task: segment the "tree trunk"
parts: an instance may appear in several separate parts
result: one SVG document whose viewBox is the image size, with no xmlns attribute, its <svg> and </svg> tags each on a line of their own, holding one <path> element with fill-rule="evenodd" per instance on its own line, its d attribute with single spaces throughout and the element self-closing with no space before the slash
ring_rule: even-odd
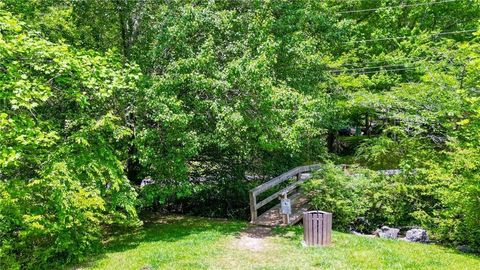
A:
<svg viewBox="0 0 480 270">
<path fill-rule="evenodd" d="M 329 130 L 327 136 L 327 146 L 328 152 L 332 153 L 336 150 L 334 148 L 334 144 L 336 137 L 336 132 L 332 130 Z"/>
</svg>

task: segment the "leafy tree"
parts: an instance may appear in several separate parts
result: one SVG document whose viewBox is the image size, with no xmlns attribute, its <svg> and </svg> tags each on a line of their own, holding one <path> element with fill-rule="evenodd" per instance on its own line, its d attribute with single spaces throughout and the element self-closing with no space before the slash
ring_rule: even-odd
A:
<svg viewBox="0 0 480 270">
<path fill-rule="evenodd" d="M 0 56 L 1 60 L 0 91 L 1 108 L 0 119 L 0 192 L 0 233 L 2 245 L 0 253 L 2 268 L 34 268 L 43 267 L 53 263 L 75 261 L 99 247 L 103 226 L 113 224 L 136 224 L 135 192 L 124 173 L 125 140 L 131 132 L 122 123 L 121 97 L 135 88 L 139 73 L 134 66 L 125 68 L 112 53 L 102 57 L 95 52 L 76 50 L 66 45 L 51 43 L 26 30 L 26 26 L 5 11 L 0 11 Z"/>
</svg>

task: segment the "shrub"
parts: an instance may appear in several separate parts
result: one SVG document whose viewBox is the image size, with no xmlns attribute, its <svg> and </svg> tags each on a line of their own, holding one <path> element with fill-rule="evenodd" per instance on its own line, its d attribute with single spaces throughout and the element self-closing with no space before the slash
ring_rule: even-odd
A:
<svg viewBox="0 0 480 270">
<path fill-rule="evenodd" d="M 343 230 L 353 229 L 365 232 L 369 232 L 383 225 L 402 226 L 417 225 L 419 221 L 415 218 L 429 209 L 435 201 L 422 187 L 415 184 L 419 176 L 408 173 L 390 176 L 384 175 L 375 171 L 356 168 L 350 170 L 350 175 L 345 174 L 341 169 L 330 164 L 322 170 L 311 180 L 304 185 L 307 194 L 313 207 L 334 213 L 334 227 Z"/>
<path fill-rule="evenodd" d="M 331 164 L 324 167 L 314 178 L 306 183 L 303 187 L 310 198 L 310 202 L 314 208 L 334 213 L 334 228 L 345 230 L 353 229 L 354 220 L 363 218 L 372 205 L 368 195 L 374 188 L 374 183 L 370 181 L 367 177 L 361 175 L 354 177 L 347 176 L 341 169 Z"/>
<path fill-rule="evenodd" d="M 479 250 L 480 244 L 480 204 L 478 200 L 480 193 L 480 182 L 478 170 L 478 153 L 459 149 L 458 152 L 450 154 L 444 163 L 434 163 L 427 169 L 418 168 L 413 172 L 406 172 L 392 176 L 386 176 L 373 171 L 358 168 L 351 171 L 352 175 L 348 175 L 339 168 L 332 165 L 328 165 L 303 186 L 312 206 L 321 210 L 332 212 L 334 216 L 334 228 L 342 230 L 355 230 L 369 232 L 383 225 L 402 227 L 420 226 L 428 230 L 432 239 L 450 245 L 457 245 L 468 244 L 471 248 Z"/>
<path fill-rule="evenodd" d="M 462 149 L 457 146 L 453 148 L 442 163 L 433 164 L 427 172 L 427 179 L 431 182 L 438 183 L 435 190 L 435 194 L 440 203 L 427 217 L 430 220 L 431 228 L 436 235 L 437 239 L 447 244 L 462 245 L 466 245 L 475 250 L 480 251 L 480 152 L 476 149 Z"/>
</svg>

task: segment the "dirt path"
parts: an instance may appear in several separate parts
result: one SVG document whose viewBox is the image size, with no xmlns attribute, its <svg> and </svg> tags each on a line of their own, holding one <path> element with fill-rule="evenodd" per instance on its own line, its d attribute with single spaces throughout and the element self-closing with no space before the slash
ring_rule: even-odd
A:
<svg viewBox="0 0 480 270">
<path fill-rule="evenodd" d="M 238 236 L 236 238 L 232 243 L 232 247 L 243 250 L 258 251 L 264 251 L 267 247 L 268 241 L 268 237 L 272 235 L 271 228 L 267 227 L 255 226 L 250 226 Z"/>
</svg>

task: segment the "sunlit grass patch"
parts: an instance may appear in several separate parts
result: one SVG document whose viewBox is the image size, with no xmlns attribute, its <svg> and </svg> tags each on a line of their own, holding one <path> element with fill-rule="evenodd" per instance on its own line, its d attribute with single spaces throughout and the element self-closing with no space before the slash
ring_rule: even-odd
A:
<svg viewBox="0 0 480 270">
<path fill-rule="evenodd" d="M 96 257 L 81 267 L 88 269 L 480 269 L 480 257 L 459 253 L 454 250 L 435 245 L 417 244 L 394 240 L 363 237 L 334 231 L 332 246 L 317 248 L 306 248 L 301 245 L 302 227 L 298 226 L 280 229 L 274 229 L 272 234 L 252 242 L 262 244 L 257 248 L 251 248 L 247 245 L 242 245 L 242 232 L 247 226 L 246 222 L 175 216 L 170 216 L 165 218 L 153 219 L 144 228 L 134 231 L 112 236 L 103 255 Z"/>
</svg>

